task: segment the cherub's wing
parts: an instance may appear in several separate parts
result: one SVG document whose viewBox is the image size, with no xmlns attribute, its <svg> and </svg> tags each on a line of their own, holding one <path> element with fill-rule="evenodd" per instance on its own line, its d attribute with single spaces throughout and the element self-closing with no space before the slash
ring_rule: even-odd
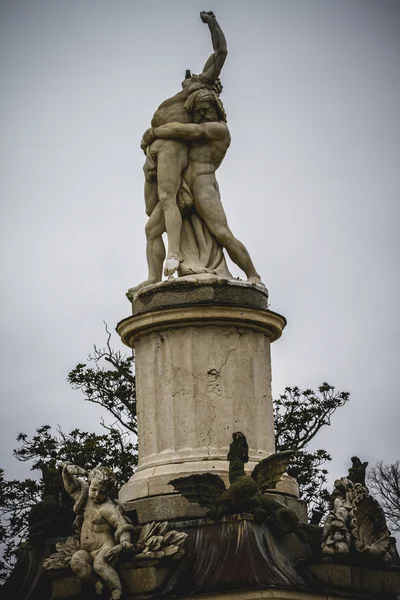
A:
<svg viewBox="0 0 400 600">
<path fill-rule="evenodd" d="M 186 498 L 190 502 L 197 503 L 206 508 L 211 508 L 214 506 L 217 499 L 225 489 L 225 485 L 223 481 L 218 475 L 210 473 L 203 474 L 195 474 L 185 477 L 177 478 L 169 482 L 172 486 Z"/>
<path fill-rule="evenodd" d="M 269 456 L 258 463 L 251 474 L 252 477 L 263 491 L 268 488 L 273 489 L 276 485 L 287 468 L 288 464 L 296 451 L 291 450 L 287 450 L 285 451 L 279 452 Z"/>
</svg>

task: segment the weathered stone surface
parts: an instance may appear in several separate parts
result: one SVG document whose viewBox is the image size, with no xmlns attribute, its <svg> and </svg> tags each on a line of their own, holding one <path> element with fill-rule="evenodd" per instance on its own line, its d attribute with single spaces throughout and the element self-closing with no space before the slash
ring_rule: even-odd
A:
<svg viewBox="0 0 400 600">
<path fill-rule="evenodd" d="M 307 507 L 307 503 L 303 500 L 296 498 L 292 496 L 281 493 L 277 491 L 275 492 L 269 492 L 265 494 L 269 498 L 278 500 L 286 506 L 295 512 L 301 522 L 308 523 Z"/>
<path fill-rule="evenodd" d="M 335 600 L 333 596 L 329 595 L 309 592 L 282 590 L 276 589 L 275 590 L 267 589 L 263 590 L 245 591 L 242 590 L 230 592 L 207 595 L 207 600 Z M 354 596 L 345 596 L 341 595 L 340 600 L 354 600 Z M 190 600 L 204 600 L 204 596 L 196 596 L 190 596 Z"/>
<path fill-rule="evenodd" d="M 81 595 L 81 582 L 78 577 L 74 575 L 64 576 L 56 578 L 52 581 L 51 588 L 51 600 L 63 600 L 77 598 Z"/>
<path fill-rule="evenodd" d="M 299 487 L 296 480 L 292 477 L 285 473 L 281 477 L 280 481 L 276 484 L 276 490 L 284 494 L 295 497 L 295 498 L 299 498 Z"/>
<path fill-rule="evenodd" d="M 268 311 L 268 290 L 262 285 L 251 283 L 227 280 L 210 275 L 205 276 L 185 277 L 167 281 L 147 287 L 138 292 L 132 304 L 132 314 L 137 315 L 148 311 L 166 307 L 182 306 L 194 304 L 230 306 L 240 306 Z"/>
<path fill-rule="evenodd" d="M 175 520 L 179 518 L 188 519 L 206 517 L 207 510 L 197 504 L 191 503 L 179 494 L 162 494 L 164 495 L 154 496 L 136 500 L 132 502 L 126 502 L 124 505 L 127 512 L 134 510 L 137 512 L 137 517 L 140 524 L 156 520 Z"/>
<path fill-rule="evenodd" d="M 318 564 L 309 566 L 309 570 L 317 579 L 322 584 L 326 584 L 337 590 L 352 590 L 355 594 L 359 593 L 370 594 L 371 597 L 382 598 L 386 598 L 390 594 L 395 595 L 400 593 L 400 568 L 391 568 L 361 567 L 353 565 L 326 563 L 328 564 Z"/>
<path fill-rule="evenodd" d="M 233 432 L 240 430 L 246 435 L 249 445 L 249 463 L 246 470 L 251 471 L 259 461 L 275 451 L 271 388 L 270 343 L 280 336 L 286 323 L 285 318 L 267 309 L 267 294 L 263 286 L 231 282 L 188 281 L 161 284 L 139 292 L 134 315 L 122 321 L 117 328 L 124 343 L 135 348 L 139 458 L 137 471 L 120 492 L 120 499 L 124 502 L 146 497 L 173 493 L 173 488 L 167 483 L 172 479 L 194 473 L 215 472 L 227 481 L 228 467 L 226 457 Z"/>
<path fill-rule="evenodd" d="M 144 595 L 148 593 L 152 593 L 163 584 L 170 571 L 169 567 L 164 567 L 160 565 L 160 561 L 156 560 L 157 561 L 144 562 L 141 564 L 132 564 L 126 563 L 120 566 L 120 575 L 125 594 L 134 594 L 136 599 L 137 594 Z"/>
</svg>

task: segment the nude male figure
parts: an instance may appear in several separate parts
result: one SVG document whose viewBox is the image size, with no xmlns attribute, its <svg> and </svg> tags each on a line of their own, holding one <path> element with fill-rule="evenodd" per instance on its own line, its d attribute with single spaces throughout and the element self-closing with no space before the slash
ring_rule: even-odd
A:
<svg viewBox="0 0 400 600">
<path fill-rule="evenodd" d="M 215 175 L 216 170 L 220 165 L 230 144 L 231 139 L 229 131 L 225 121 L 222 104 L 215 92 L 208 89 L 202 89 L 192 93 L 186 105 L 192 112 L 193 123 L 181 123 L 177 122 L 169 123 L 147 130 L 144 135 L 143 146 L 153 144 L 154 140 L 179 139 L 184 139 L 190 142 L 189 158 L 188 165 L 183 174 L 183 178 L 192 194 L 195 211 L 204 222 L 211 233 L 216 239 L 227 251 L 230 257 L 246 274 L 248 281 L 261 283 L 261 280 L 244 245 L 234 237 L 228 226 L 226 216 L 221 201 L 218 184 Z M 166 228 L 162 208 L 158 204 L 153 210 L 146 228 L 148 246 L 158 242 Z M 158 259 L 162 265 L 161 255 Z"/>
<path fill-rule="evenodd" d="M 163 213 L 168 241 L 168 253 L 165 268 L 165 275 L 171 275 L 177 270 L 182 259 L 180 252 L 180 241 L 182 222 L 181 214 L 177 204 L 177 197 L 181 184 L 181 176 L 188 163 L 188 140 L 169 138 L 163 139 L 159 138 L 151 145 L 146 146 L 147 159 L 144 167 L 145 175 L 145 198 L 146 212 L 149 218 L 155 207 L 159 204 Z M 190 123 L 191 115 L 185 108 L 185 102 L 190 92 L 194 89 L 204 87 L 212 87 L 219 76 L 227 55 L 227 49 L 225 37 L 213 13 L 209 12 L 200 12 L 201 20 L 208 25 L 211 33 L 214 52 L 208 59 L 200 76 L 189 76 L 182 83 L 182 89 L 179 93 L 163 102 L 154 114 L 152 121 L 152 127 L 158 127 L 170 122 Z M 165 257 L 165 248 L 161 238 L 147 250 L 147 259 L 149 267 L 149 276 L 146 281 L 130 290 L 131 293 L 148 284 L 161 281 L 162 275 L 162 267 Z"/>
</svg>

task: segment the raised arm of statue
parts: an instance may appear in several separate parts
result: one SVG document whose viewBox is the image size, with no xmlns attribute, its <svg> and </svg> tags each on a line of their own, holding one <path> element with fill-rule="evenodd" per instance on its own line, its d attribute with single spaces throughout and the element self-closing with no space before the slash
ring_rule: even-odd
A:
<svg viewBox="0 0 400 600">
<path fill-rule="evenodd" d="M 206 12 L 204 11 L 200 13 L 201 20 L 208 25 L 210 30 L 214 52 L 208 59 L 204 66 L 201 76 L 214 83 L 219 76 L 226 59 L 227 53 L 227 46 L 225 37 L 219 25 L 213 12 Z"/>
<path fill-rule="evenodd" d="M 62 477 L 65 489 L 69 495 L 75 499 L 75 497 L 81 490 L 82 486 L 82 482 L 78 479 L 78 475 L 79 476 L 83 477 L 87 475 L 86 471 L 75 465 L 68 463 L 61 463 L 62 471 Z"/>
</svg>

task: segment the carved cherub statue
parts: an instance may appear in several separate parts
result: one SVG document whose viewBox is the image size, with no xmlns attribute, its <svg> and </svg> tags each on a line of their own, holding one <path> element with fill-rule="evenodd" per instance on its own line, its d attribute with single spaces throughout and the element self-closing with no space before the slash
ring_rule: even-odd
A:
<svg viewBox="0 0 400 600">
<path fill-rule="evenodd" d="M 72 557 L 70 564 L 71 568 L 81 579 L 95 583 L 97 593 L 101 595 L 105 583 L 110 590 L 112 600 L 119 600 L 122 596 L 122 588 L 120 579 L 116 571 L 111 564 L 121 551 L 127 551 L 132 548 L 131 539 L 131 532 L 134 528 L 119 505 L 111 499 L 110 494 L 116 482 L 114 473 L 108 467 L 97 467 L 88 474 L 81 468 L 71 464 L 63 463 L 62 468 L 62 475 L 65 489 L 75 501 L 74 512 L 81 517 L 80 547 Z M 88 477 L 88 483 L 80 477 Z"/>
</svg>

